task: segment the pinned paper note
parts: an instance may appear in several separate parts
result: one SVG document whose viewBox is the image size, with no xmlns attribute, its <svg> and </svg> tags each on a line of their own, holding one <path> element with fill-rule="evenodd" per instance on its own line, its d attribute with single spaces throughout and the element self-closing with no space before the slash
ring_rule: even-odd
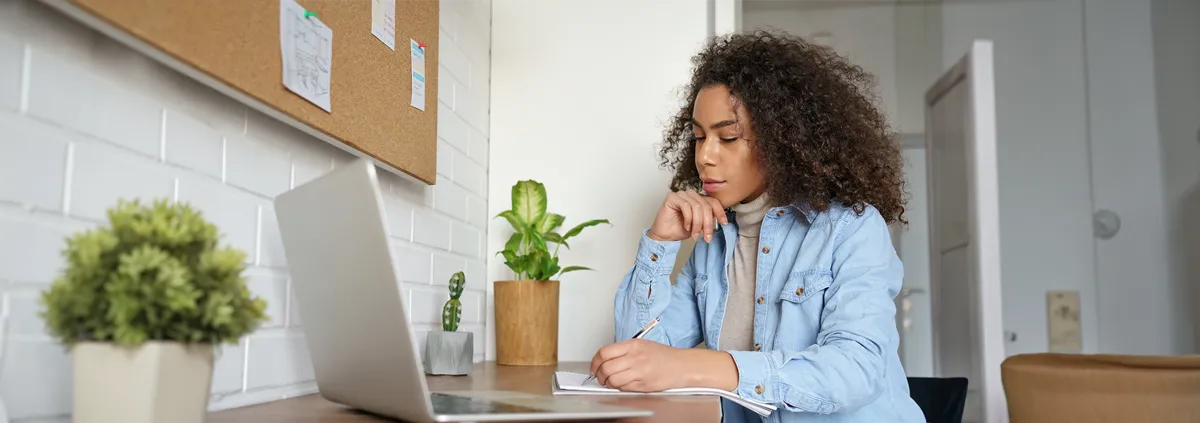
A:
<svg viewBox="0 0 1200 423">
<path fill-rule="evenodd" d="M 410 39 L 412 85 L 411 106 L 423 111 L 425 110 L 425 52 L 424 47 L 415 41 Z"/>
<path fill-rule="evenodd" d="M 307 11 L 293 0 L 281 0 L 280 15 L 280 39 L 283 69 L 283 82 L 286 88 L 330 113 L 332 49 L 332 30 L 322 23 L 314 14 Z"/>
<path fill-rule="evenodd" d="M 396 42 L 395 31 L 396 0 L 372 0 L 372 34 L 390 48 L 394 51 Z"/>
</svg>

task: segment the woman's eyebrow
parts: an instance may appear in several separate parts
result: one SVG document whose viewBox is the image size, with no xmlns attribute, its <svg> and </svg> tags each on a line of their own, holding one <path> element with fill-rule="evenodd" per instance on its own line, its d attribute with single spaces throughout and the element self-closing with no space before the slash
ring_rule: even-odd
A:
<svg viewBox="0 0 1200 423">
<path fill-rule="evenodd" d="M 731 119 L 727 119 L 716 123 L 707 129 L 714 130 L 719 129 L 724 127 L 729 126 L 736 124 L 736 120 Z M 699 122 L 693 119 L 691 121 L 693 125 L 699 127 L 704 128 Z"/>
</svg>

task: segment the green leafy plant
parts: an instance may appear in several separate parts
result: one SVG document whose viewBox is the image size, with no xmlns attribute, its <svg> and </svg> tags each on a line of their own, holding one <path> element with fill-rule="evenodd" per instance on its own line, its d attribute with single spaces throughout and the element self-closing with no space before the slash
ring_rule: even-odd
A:
<svg viewBox="0 0 1200 423">
<path fill-rule="evenodd" d="M 558 257 L 559 246 L 570 247 L 567 241 L 588 227 L 609 223 L 608 219 L 598 219 L 586 221 L 562 233 L 557 232 L 565 220 L 564 216 L 547 212 L 547 195 L 545 187 L 542 183 L 530 180 L 516 182 L 511 191 L 512 209 L 499 213 L 496 217 L 504 217 L 514 229 L 514 233 L 507 242 L 504 249 L 497 253 L 505 258 L 505 264 L 515 272 L 517 279 L 536 280 L 550 280 L 567 272 L 592 269 L 581 266 L 560 267 Z M 552 252 L 547 244 L 556 244 Z"/>
<path fill-rule="evenodd" d="M 264 314 L 266 303 L 260 298 L 252 298 L 243 278 L 245 253 L 229 247 L 218 248 L 218 229 L 188 205 L 157 200 L 151 206 L 123 200 L 107 213 L 109 226 L 87 230 L 67 238 L 63 255 L 67 263 L 64 271 L 42 295 L 41 301 L 45 308 L 40 314 L 53 337 L 69 347 L 78 342 L 110 342 L 125 346 L 136 346 L 148 341 L 171 341 L 189 343 L 236 343 L 240 337 L 255 330 L 266 318 Z"/>
<path fill-rule="evenodd" d="M 462 306 L 460 300 L 465 283 L 465 276 L 463 272 L 459 271 L 452 275 L 449 281 L 449 289 L 451 298 L 445 304 L 443 308 L 442 321 L 442 326 L 444 331 L 451 332 L 456 331 L 461 320 Z"/>
</svg>

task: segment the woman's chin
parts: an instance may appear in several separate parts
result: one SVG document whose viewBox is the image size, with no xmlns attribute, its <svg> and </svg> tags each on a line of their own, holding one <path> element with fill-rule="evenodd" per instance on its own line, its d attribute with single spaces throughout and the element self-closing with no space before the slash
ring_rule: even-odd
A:
<svg viewBox="0 0 1200 423">
<path fill-rule="evenodd" d="M 729 197 L 728 195 L 720 192 L 706 194 L 707 196 L 715 199 L 720 203 L 722 208 L 728 208 L 737 203 L 738 201 Z"/>
</svg>

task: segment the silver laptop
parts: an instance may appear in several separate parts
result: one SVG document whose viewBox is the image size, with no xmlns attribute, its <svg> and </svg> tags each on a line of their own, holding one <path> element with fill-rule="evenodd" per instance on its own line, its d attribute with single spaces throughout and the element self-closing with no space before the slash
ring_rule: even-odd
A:
<svg viewBox="0 0 1200 423">
<path fill-rule="evenodd" d="M 583 400 L 503 391 L 431 392 L 427 386 L 417 344 L 407 318 L 406 303 L 387 235 L 386 216 L 374 165 L 364 158 L 276 197 L 275 208 L 320 394 L 328 400 L 379 415 L 416 422 L 599 419 L 650 416 L 650 411 L 611 406 Z"/>
</svg>

